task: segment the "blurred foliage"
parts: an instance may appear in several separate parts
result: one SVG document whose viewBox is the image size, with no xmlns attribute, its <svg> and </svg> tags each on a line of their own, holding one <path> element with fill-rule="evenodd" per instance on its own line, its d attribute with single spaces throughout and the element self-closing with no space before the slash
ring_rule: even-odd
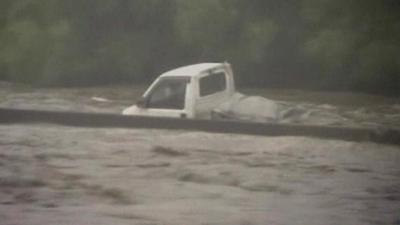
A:
<svg viewBox="0 0 400 225">
<path fill-rule="evenodd" d="M 0 79 L 42 85 L 97 85 L 127 82 L 134 83 L 148 82 L 165 70 L 187 64 L 208 61 L 229 61 L 234 67 L 238 83 L 243 86 L 310 88 L 336 90 L 357 90 L 398 95 L 400 88 L 400 0 L 284 0 L 280 1 L 266 0 L 96 0 L 75 1 L 55 0 L 1 0 L 0 5 Z"/>
</svg>

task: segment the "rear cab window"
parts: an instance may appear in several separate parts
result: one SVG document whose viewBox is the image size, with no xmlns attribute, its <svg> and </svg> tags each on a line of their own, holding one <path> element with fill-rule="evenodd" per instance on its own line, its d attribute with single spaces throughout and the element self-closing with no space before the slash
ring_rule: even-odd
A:
<svg viewBox="0 0 400 225">
<path fill-rule="evenodd" d="M 203 97 L 215 94 L 226 90 L 227 83 L 226 80 L 226 76 L 224 72 L 217 72 L 208 75 L 199 79 L 199 93 L 200 97 Z"/>
</svg>

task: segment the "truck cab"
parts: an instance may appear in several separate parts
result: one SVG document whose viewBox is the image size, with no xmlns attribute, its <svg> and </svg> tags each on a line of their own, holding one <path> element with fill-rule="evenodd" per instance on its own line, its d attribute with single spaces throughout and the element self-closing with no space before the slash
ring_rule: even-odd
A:
<svg viewBox="0 0 400 225">
<path fill-rule="evenodd" d="M 201 63 L 182 67 L 168 71 L 160 75 L 150 86 L 136 104 L 124 110 L 123 115 L 153 116 L 158 117 L 189 118 L 194 118 L 207 119 L 211 118 L 213 109 L 225 102 L 230 100 L 235 92 L 234 80 L 232 70 L 230 64 L 226 63 Z"/>
</svg>

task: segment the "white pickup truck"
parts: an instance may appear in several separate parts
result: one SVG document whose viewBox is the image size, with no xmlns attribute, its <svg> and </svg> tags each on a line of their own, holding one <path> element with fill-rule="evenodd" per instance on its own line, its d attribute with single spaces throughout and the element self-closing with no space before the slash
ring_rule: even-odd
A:
<svg viewBox="0 0 400 225">
<path fill-rule="evenodd" d="M 123 110 L 123 115 L 153 116 L 158 117 L 190 118 L 205 119 L 229 119 L 250 120 L 260 122 L 275 121 L 278 117 L 278 108 L 275 102 L 261 97 L 253 96 L 246 96 L 235 91 L 235 87 L 233 73 L 230 64 L 226 63 L 202 63 L 198 64 L 190 65 L 168 71 L 160 75 L 145 92 L 139 100 L 137 104 Z"/>
</svg>

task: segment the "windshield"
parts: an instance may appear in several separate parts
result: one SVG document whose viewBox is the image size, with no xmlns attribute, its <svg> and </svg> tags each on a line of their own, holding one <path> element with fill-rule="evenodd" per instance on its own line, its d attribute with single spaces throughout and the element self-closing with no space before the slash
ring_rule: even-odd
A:
<svg viewBox="0 0 400 225">
<path fill-rule="evenodd" d="M 157 84 L 151 91 L 148 96 L 148 103 L 147 107 L 150 108 L 176 109 L 182 109 L 184 108 L 187 79 L 173 78 L 168 78 L 166 79 L 161 79 Z"/>
</svg>

